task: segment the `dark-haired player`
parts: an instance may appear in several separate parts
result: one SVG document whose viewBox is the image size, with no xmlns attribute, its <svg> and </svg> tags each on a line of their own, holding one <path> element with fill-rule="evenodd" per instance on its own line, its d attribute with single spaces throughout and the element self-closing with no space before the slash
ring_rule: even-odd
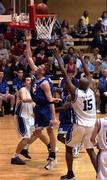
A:
<svg viewBox="0 0 107 180">
<path fill-rule="evenodd" d="M 85 75 L 86 73 L 87 78 L 81 78 L 79 81 L 79 87 L 77 88 L 75 88 L 65 70 L 63 65 L 61 63 L 60 59 L 60 55 L 58 51 L 54 49 L 53 53 L 58 62 L 65 81 L 67 87 L 70 93 L 71 97 L 71 103 L 75 113 L 75 124 L 73 125 L 73 129 L 70 130 L 72 131 L 67 133 L 69 133 L 66 140 L 66 159 L 67 167 L 68 171 L 66 175 L 61 177 L 61 180 L 67 180 L 67 179 L 71 180 L 75 179 L 75 177 L 73 171 L 73 155 L 72 151 L 74 146 L 79 144 L 84 143 L 84 147 L 85 147 L 93 165 L 96 170 L 96 156 L 94 152 L 93 145 L 90 140 L 91 136 L 96 120 L 96 109 L 95 96 L 93 91 L 89 88 L 90 80 L 90 74 L 84 62 L 81 57 L 81 61 L 84 69 Z"/>
</svg>

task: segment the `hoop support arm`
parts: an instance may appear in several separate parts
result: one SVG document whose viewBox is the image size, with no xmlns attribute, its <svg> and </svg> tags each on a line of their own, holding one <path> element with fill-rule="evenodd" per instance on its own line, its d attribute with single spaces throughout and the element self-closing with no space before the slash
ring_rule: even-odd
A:
<svg viewBox="0 0 107 180">
<path fill-rule="evenodd" d="M 35 29 L 35 20 L 36 10 L 35 5 L 28 5 L 29 13 L 29 21 L 30 27 L 31 29 Z"/>
</svg>

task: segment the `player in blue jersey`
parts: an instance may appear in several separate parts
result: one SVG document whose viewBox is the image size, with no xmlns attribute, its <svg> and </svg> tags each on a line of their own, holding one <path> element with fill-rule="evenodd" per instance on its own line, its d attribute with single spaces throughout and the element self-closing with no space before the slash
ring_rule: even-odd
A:
<svg viewBox="0 0 107 180">
<path fill-rule="evenodd" d="M 57 137 L 59 141 L 65 144 L 66 136 L 67 135 L 67 131 L 72 128 L 73 124 L 74 122 L 75 124 L 75 115 L 70 102 L 69 101 L 69 97 L 70 95 L 67 89 L 64 79 L 62 79 L 59 86 L 60 90 L 60 93 L 59 93 L 62 100 L 60 103 L 60 106 L 57 108 L 56 109 L 57 112 L 59 112 L 59 118 L 60 124 L 58 130 L 58 137 Z M 73 157 L 78 157 L 79 153 L 79 147 L 78 145 L 73 148 Z M 68 75 L 70 76 L 71 80 L 76 87 L 78 86 L 78 82 L 76 78 L 72 78 L 72 75 L 69 73 Z"/>
<path fill-rule="evenodd" d="M 27 32 L 25 33 L 27 44 L 26 43 L 27 58 L 28 62 L 32 70 L 36 75 L 36 80 L 34 80 L 32 85 L 31 92 L 31 96 L 36 105 L 34 109 L 35 119 L 35 126 L 37 135 L 40 136 L 41 133 L 44 128 L 47 128 L 47 130 L 50 140 L 51 151 L 48 158 L 47 163 L 45 167 L 47 170 L 51 169 L 55 166 L 56 162 L 56 152 L 55 154 L 56 141 L 54 133 L 54 127 L 57 123 L 55 114 L 54 99 L 52 95 L 53 94 L 52 89 L 50 85 L 50 83 L 47 77 L 45 77 L 46 71 L 46 66 L 43 64 L 37 67 L 34 63 L 30 47 L 31 36 L 31 32 Z"/>
</svg>

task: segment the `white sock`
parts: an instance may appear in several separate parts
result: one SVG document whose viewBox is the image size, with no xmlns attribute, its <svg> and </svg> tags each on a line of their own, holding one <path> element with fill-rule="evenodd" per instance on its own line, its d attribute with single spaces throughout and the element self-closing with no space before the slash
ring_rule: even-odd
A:
<svg viewBox="0 0 107 180">
<path fill-rule="evenodd" d="M 16 153 L 11 157 L 14 158 L 15 158 L 19 156 L 20 155 Z"/>
<path fill-rule="evenodd" d="M 27 150 L 29 148 L 29 144 L 28 144 L 23 148 Z"/>
<path fill-rule="evenodd" d="M 13 111 L 13 107 L 12 108 L 11 106 L 10 111 Z"/>
</svg>

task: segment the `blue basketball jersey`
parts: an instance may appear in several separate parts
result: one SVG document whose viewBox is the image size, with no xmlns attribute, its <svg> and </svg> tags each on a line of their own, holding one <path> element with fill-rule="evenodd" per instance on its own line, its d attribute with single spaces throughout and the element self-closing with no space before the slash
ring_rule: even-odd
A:
<svg viewBox="0 0 107 180">
<path fill-rule="evenodd" d="M 64 112 L 60 112 L 59 115 L 59 119 L 60 123 L 59 128 L 60 133 L 62 130 L 62 132 L 66 132 L 69 128 L 71 125 L 72 124 L 74 123 L 75 119 L 75 115 L 73 110 L 72 107 L 67 108 Z M 60 84 L 61 89 L 60 96 L 62 100 L 62 107 L 63 105 L 67 100 L 67 96 L 68 98 L 69 93 L 67 89 L 64 89 L 64 80 L 63 78 Z"/>
<path fill-rule="evenodd" d="M 32 86 L 31 89 L 31 96 L 33 100 L 36 104 L 35 109 L 34 107 L 35 122 L 35 126 L 38 127 L 45 127 L 49 126 L 51 119 L 52 121 L 52 116 L 50 108 L 50 103 L 47 98 L 44 91 L 43 91 L 41 87 L 42 83 L 44 83 L 46 81 L 48 82 L 50 87 L 51 93 L 53 96 L 53 86 L 51 82 L 47 76 L 45 77 L 38 81 L 39 80 L 33 80 Z"/>
<path fill-rule="evenodd" d="M 38 80 L 33 80 L 33 83 L 31 89 L 31 96 L 33 100 L 37 105 L 42 105 L 40 106 L 44 105 L 42 106 L 47 105 L 49 104 L 49 103 L 46 96 L 44 91 L 42 90 L 41 86 L 44 81 L 48 81 L 50 88 L 52 96 L 53 94 L 53 85 L 49 78 L 47 76 L 45 77 L 41 80 L 37 81 Z"/>
</svg>

